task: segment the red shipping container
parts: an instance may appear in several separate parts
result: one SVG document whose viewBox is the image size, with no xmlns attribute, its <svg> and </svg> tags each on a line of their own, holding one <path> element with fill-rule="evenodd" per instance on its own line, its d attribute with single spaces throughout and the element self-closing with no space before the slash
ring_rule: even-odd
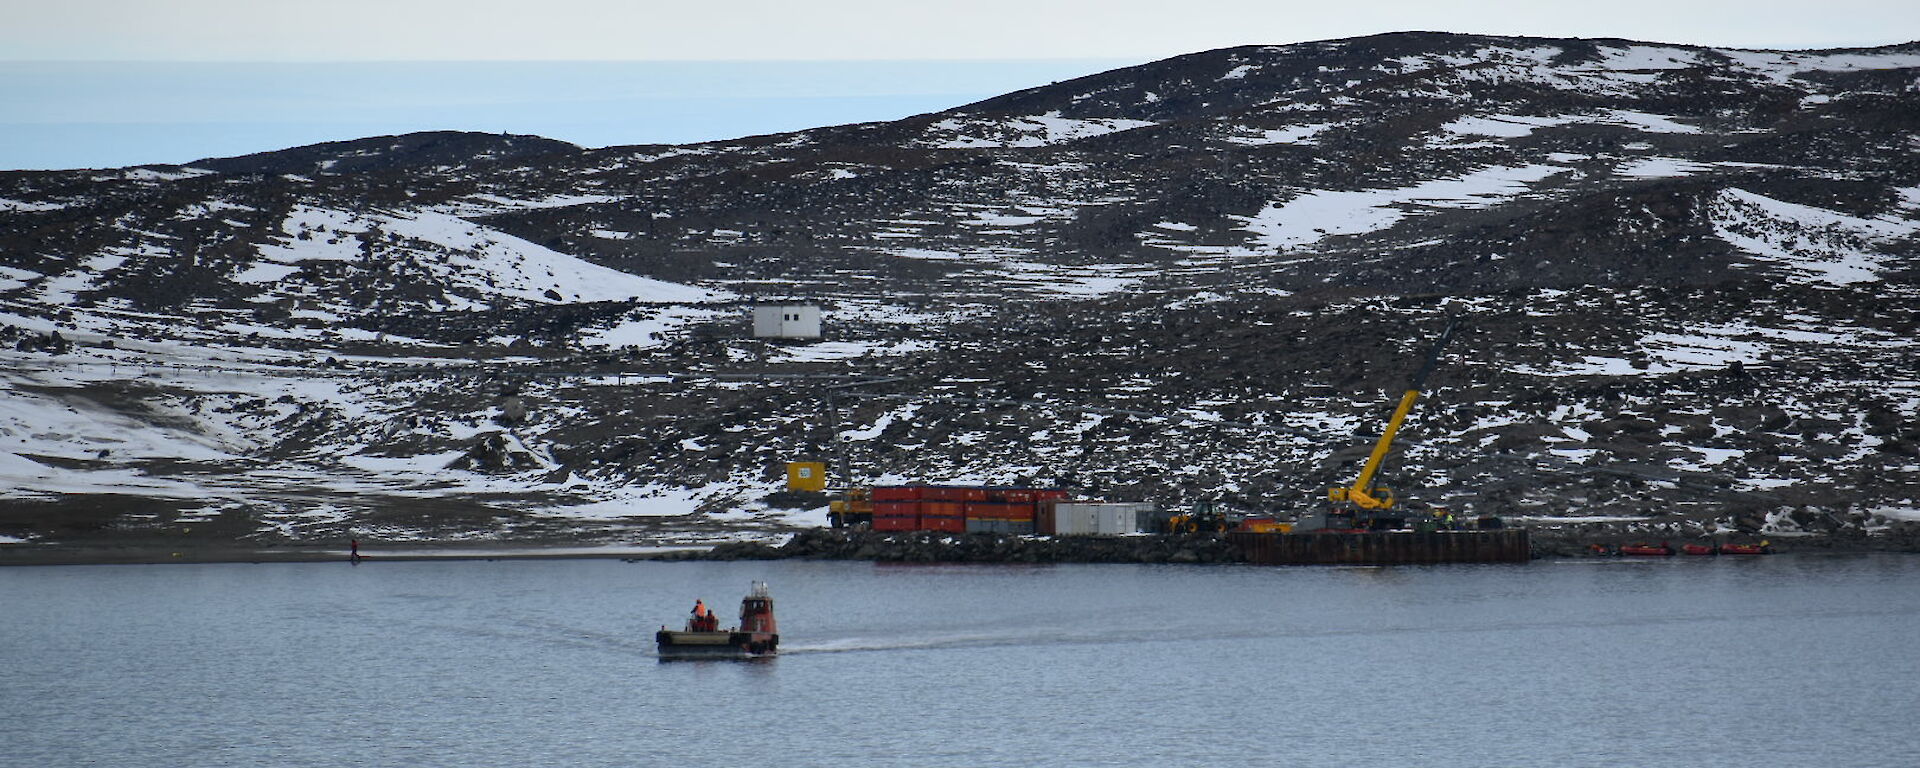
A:
<svg viewBox="0 0 1920 768">
<path fill-rule="evenodd" d="M 1070 497 L 1069 491 L 1057 489 L 1041 489 L 1035 491 L 1036 499 L 1040 500 L 1057 499 L 1066 499 Z"/>
<path fill-rule="evenodd" d="M 875 502 L 871 528 L 882 531 L 904 531 L 917 530 L 919 526 L 918 502 Z"/>
<path fill-rule="evenodd" d="M 1035 500 L 1037 491 L 1033 489 L 1009 488 L 991 490 L 990 496 L 1002 501 L 1014 503 L 1030 503 Z"/>
<path fill-rule="evenodd" d="M 926 488 L 922 486 L 886 486 L 888 487 L 873 487 L 871 497 L 875 501 L 912 501 L 922 499 Z"/>
<path fill-rule="evenodd" d="M 920 521 L 920 530 L 959 533 L 966 533 L 966 528 L 964 518 L 957 516 L 921 516 Z"/>
</svg>

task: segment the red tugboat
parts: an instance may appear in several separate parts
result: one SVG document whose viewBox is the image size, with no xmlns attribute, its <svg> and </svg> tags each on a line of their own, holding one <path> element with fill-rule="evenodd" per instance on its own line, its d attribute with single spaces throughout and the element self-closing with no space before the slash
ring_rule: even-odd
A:
<svg viewBox="0 0 1920 768">
<path fill-rule="evenodd" d="M 723 629 L 718 626 L 718 619 L 699 600 L 685 630 L 673 631 L 663 626 L 655 635 L 660 659 L 704 658 L 743 659 L 776 655 L 779 638 L 772 600 L 765 582 L 754 581 L 741 603 L 740 624 L 737 628 Z"/>
</svg>

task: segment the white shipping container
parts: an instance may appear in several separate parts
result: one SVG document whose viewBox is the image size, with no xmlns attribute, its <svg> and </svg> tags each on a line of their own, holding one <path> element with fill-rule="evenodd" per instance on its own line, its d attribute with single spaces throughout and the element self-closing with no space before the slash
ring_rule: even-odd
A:
<svg viewBox="0 0 1920 768">
<path fill-rule="evenodd" d="M 1097 533 L 1105 535 L 1120 535 L 1138 532 L 1137 520 L 1138 512 L 1151 507 L 1151 505 L 1140 503 L 1113 503 L 1101 506 L 1097 526 Z"/>
<path fill-rule="evenodd" d="M 1097 527 L 1095 514 L 1091 510 L 1092 504 L 1081 502 L 1061 502 L 1054 505 L 1054 535 L 1088 535 L 1094 533 Z"/>
<path fill-rule="evenodd" d="M 1152 504 L 1138 502 L 1060 502 L 1055 505 L 1055 535 L 1118 535 L 1134 533 L 1138 530 L 1137 520 L 1139 512 L 1152 509 Z"/>
</svg>

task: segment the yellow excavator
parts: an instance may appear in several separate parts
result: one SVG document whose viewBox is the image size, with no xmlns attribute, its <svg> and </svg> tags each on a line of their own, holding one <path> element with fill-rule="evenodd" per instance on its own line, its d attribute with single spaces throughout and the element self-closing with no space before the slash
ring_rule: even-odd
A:
<svg viewBox="0 0 1920 768">
<path fill-rule="evenodd" d="M 1436 341 L 1420 369 L 1415 374 L 1358 477 L 1350 485 L 1330 487 L 1328 494 L 1332 507 L 1328 515 L 1328 528 L 1380 530 L 1403 527 L 1408 516 L 1399 511 L 1399 502 L 1391 489 L 1373 484 L 1400 428 L 1417 401 L 1444 348 L 1451 338 L 1458 324 L 1457 318 L 1453 318 Z"/>
</svg>

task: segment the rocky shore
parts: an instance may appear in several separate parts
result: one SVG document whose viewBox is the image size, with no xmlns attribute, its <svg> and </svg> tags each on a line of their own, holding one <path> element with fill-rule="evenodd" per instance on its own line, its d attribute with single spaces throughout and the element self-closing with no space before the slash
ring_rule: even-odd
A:
<svg viewBox="0 0 1920 768">
<path fill-rule="evenodd" d="M 931 532 L 887 532 L 810 529 L 798 533 L 779 547 L 760 543 L 728 543 L 709 550 L 666 553 L 645 559 L 662 560 L 749 560 L 794 559 L 861 560 L 882 562 L 1103 563 L 1239 563 L 1239 553 L 1223 535 L 1086 537 L 1045 538 L 986 533 L 962 534 Z"/>
<path fill-rule="evenodd" d="M 1530 527 L 1532 549 L 1536 559 L 1545 558 L 1590 556 L 1595 545 L 1612 549 L 1626 544 L 1667 542 L 1677 547 L 1683 544 L 1767 543 L 1775 552 L 1920 552 L 1920 522 L 1892 521 L 1881 530 L 1869 531 L 1860 527 L 1840 526 L 1821 531 L 1765 532 L 1745 532 L 1729 536 L 1686 535 L 1678 532 L 1613 524 L 1587 524 L 1568 526 Z"/>
<path fill-rule="evenodd" d="M 841 529 L 801 528 L 783 543 L 737 542 L 706 546 L 653 547 L 617 537 L 524 537 L 455 541 L 385 541 L 362 538 L 362 551 L 378 561 L 531 558 L 615 558 L 650 561 L 803 559 L 943 563 L 1151 563 L 1206 564 L 1243 562 L 1242 554 L 1225 535 L 1082 537 L 1055 538 L 991 534 L 850 531 Z M 1889 521 L 1872 529 L 1844 525 L 1827 531 L 1751 531 L 1715 536 L 1637 523 L 1586 523 L 1528 526 L 1533 558 L 1596 557 L 1595 544 L 1606 550 L 1633 543 L 1767 543 L 1778 553 L 1920 552 L 1920 521 Z M 0 566 L 21 565 L 344 561 L 347 541 L 315 541 L 266 545 L 225 538 L 180 536 L 176 538 L 134 537 L 38 543 L 0 543 Z"/>
<path fill-rule="evenodd" d="M 665 560 L 757 560 L 790 559 L 852 560 L 883 562 L 1077 563 L 1243 563 L 1241 552 L 1223 535 L 1088 537 L 1045 538 L 982 533 L 886 532 L 810 529 L 779 545 L 751 542 L 723 544 L 708 550 L 679 551 L 632 559 Z M 1855 529 L 1841 529 L 1830 533 L 1739 537 L 1737 543 L 1767 542 L 1775 552 L 1853 552 L 1886 551 L 1920 552 L 1920 523 L 1901 523 L 1874 535 Z M 1530 528 L 1534 559 L 1595 556 L 1594 545 L 1612 548 L 1638 542 L 1705 543 L 1709 540 L 1595 526 L 1587 529 Z"/>
</svg>

